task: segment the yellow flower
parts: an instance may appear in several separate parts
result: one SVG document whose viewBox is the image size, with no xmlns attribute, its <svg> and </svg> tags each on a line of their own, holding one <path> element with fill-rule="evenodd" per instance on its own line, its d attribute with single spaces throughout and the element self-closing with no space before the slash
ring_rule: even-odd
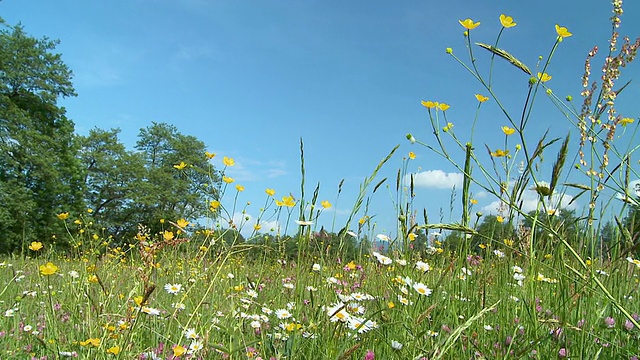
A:
<svg viewBox="0 0 640 360">
<path fill-rule="evenodd" d="M 513 246 L 514 242 L 513 240 L 509 239 L 504 239 L 503 241 L 505 245 L 510 247 Z"/>
<path fill-rule="evenodd" d="M 257 231 L 259 231 L 262 227 L 262 225 L 260 224 L 255 224 L 254 226 L 254 230 Z"/>
<path fill-rule="evenodd" d="M 135 296 L 133 299 L 136 305 L 139 306 L 144 305 L 142 304 L 143 298 L 143 296 Z"/>
<path fill-rule="evenodd" d="M 226 166 L 231 167 L 235 165 L 235 162 L 233 158 L 230 158 L 225 156 L 223 159 L 223 164 Z"/>
<path fill-rule="evenodd" d="M 416 156 L 414 152 L 409 152 L 408 157 L 413 160 L 413 158 L 414 160 Z"/>
<path fill-rule="evenodd" d="M 489 98 L 489 97 L 484 96 L 480 94 L 475 94 L 476 99 L 481 103 L 485 102 L 490 99 Z"/>
<path fill-rule="evenodd" d="M 392 301 L 391 301 L 387 303 L 387 305 L 389 309 L 393 309 L 395 306 L 394 302 Z"/>
<path fill-rule="evenodd" d="M 626 125 L 631 124 L 635 121 L 634 120 L 633 118 L 622 118 L 619 123 L 624 127 L 626 127 Z"/>
<path fill-rule="evenodd" d="M 120 353 L 121 349 L 119 346 L 114 346 L 112 347 L 107 349 L 106 352 L 109 354 L 118 355 Z"/>
<path fill-rule="evenodd" d="M 515 133 L 515 129 L 508 126 L 502 126 L 502 128 L 501 128 L 504 134 L 508 136 L 513 134 Z"/>
<path fill-rule="evenodd" d="M 186 228 L 190 223 L 185 219 L 183 218 L 178 220 L 177 219 L 176 224 L 181 228 Z"/>
<path fill-rule="evenodd" d="M 80 341 L 80 345 L 82 346 L 86 346 L 90 345 L 94 347 L 98 347 L 99 346 L 101 341 L 100 340 L 99 338 L 90 338 L 85 341 Z"/>
<path fill-rule="evenodd" d="M 568 31 L 569 30 L 565 27 L 562 27 L 557 24 L 556 23 L 555 28 L 557 33 L 560 39 L 572 36 L 572 33 Z"/>
<path fill-rule="evenodd" d="M 243 186 L 239 184 L 236 185 L 236 190 L 239 192 L 241 192 L 245 190 L 244 186 Z"/>
<path fill-rule="evenodd" d="M 87 211 L 89 214 L 93 212 L 93 209 L 89 208 L 88 207 Z"/>
<path fill-rule="evenodd" d="M 502 223 L 506 220 L 501 216 L 499 214 L 496 218 L 496 221 L 500 223 Z"/>
<path fill-rule="evenodd" d="M 282 206 L 291 207 L 295 206 L 295 202 L 292 196 L 284 196 L 282 199 L 282 201 L 278 201 L 278 200 L 275 201 L 277 206 Z"/>
<path fill-rule="evenodd" d="M 235 180 L 232 178 L 227 176 L 223 176 L 223 179 L 222 179 L 225 183 L 229 184 L 234 182 Z"/>
<path fill-rule="evenodd" d="M 33 251 L 38 251 L 42 249 L 43 248 L 43 244 L 41 242 L 37 242 L 35 241 L 31 243 L 28 248 Z"/>
<path fill-rule="evenodd" d="M 421 104 L 425 107 L 429 109 L 434 108 L 438 106 L 438 104 L 437 102 L 429 101 L 421 101 Z"/>
<path fill-rule="evenodd" d="M 179 357 L 185 354 L 187 349 L 180 345 L 176 345 L 173 349 L 173 356 L 175 357 Z"/>
<path fill-rule="evenodd" d="M 481 243 L 482 244 L 477 245 L 482 249 L 486 249 L 487 246 L 486 245 Z"/>
<path fill-rule="evenodd" d="M 66 220 L 69 216 L 69 213 L 67 212 L 63 212 L 65 213 L 61 213 L 57 215 L 58 219 L 62 220 Z"/>
<path fill-rule="evenodd" d="M 206 150 L 205 155 L 208 158 L 206 159 L 211 159 L 215 157 L 216 155 L 215 153 L 211 153 L 207 151 Z"/>
<path fill-rule="evenodd" d="M 332 205 L 329 201 L 325 200 L 321 202 L 321 206 L 325 209 L 331 208 L 332 206 Z"/>
<path fill-rule="evenodd" d="M 88 282 L 93 283 L 97 283 L 99 282 L 98 279 L 97 275 L 93 274 L 93 275 L 88 276 Z"/>
<path fill-rule="evenodd" d="M 274 189 L 268 188 L 264 191 L 266 192 L 268 196 L 274 196 L 276 192 Z"/>
<path fill-rule="evenodd" d="M 164 240 L 169 241 L 173 240 L 174 236 L 174 233 L 171 231 L 166 230 L 163 232 L 163 236 Z"/>
<path fill-rule="evenodd" d="M 438 108 L 443 111 L 445 111 L 449 109 L 450 107 L 451 106 L 445 103 L 440 103 L 439 105 L 438 103 Z"/>
<path fill-rule="evenodd" d="M 173 165 L 173 167 L 179 170 L 185 169 L 184 168 L 188 165 L 184 162 L 180 162 L 179 164 L 175 165 Z"/>
<path fill-rule="evenodd" d="M 491 156 L 496 157 L 503 157 L 508 155 L 509 154 L 509 150 L 505 150 L 507 151 L 501 149 L 497 149 L 496 151 L 490 153 Z"/>
<path fill-rule="evenodd" d="M 543 83 L 548 81 L 552 79 L 552 76 L 551 76 L 546 73 L 542 73 L 538 72 L 537 74 L 537 78 Z"/>
<path fill-rule="evenodd" d="M 470 203 L 474 205 L 475 205 L 479 202 L 475 199 L 470 199 Z"/>
<path fill-rule="evenodd" d="M 50 262 L 48 262 L 44 265 L 40 265 L 39 268 L 41 274 L 47 276 L 55 274 L 59 269 L 57 266 Z"/>
<path fill-rule="evenodd" d="M 448 122 L 446 126 L 443 127 L 443 131 L 446 132 L 450 131 L 454 125 L 450 122 Z"/>
<path fill-rule="evenodd" d="M 216 200 L 212 200 L 210 203 L 210 208 L 211 210 L 215 210 L 219 208 L 221 204 L 220 202 Z"/>
<path fill-rule="evenodd" d="M 415 233 L 409 233 L 408 235 L 408 239 L 411 241 L 415 241 L 415 240 L 417 236 Z"/>
<path fill-rule="evenodd" d="M 509 28 L 513 27 L 517 25 L 517 23 L 513 21 L 513 18 L 504 14 L 501 14 L 500 17 L 500 22 L 504 28 Z"/>
<path fill-rule="evenodd" d="M 474 29 L 481 24 L 478 22 L 474 23 L 472 19 L 468 18 L 464 20 L 459 20 L 459 22 L 465 29 L 470 30 Z"/>
</svg>

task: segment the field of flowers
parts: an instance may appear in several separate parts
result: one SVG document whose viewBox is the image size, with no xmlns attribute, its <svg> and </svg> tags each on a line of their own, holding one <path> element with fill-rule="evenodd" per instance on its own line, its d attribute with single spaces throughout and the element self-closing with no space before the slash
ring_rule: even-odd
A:
<svg viewBox="0 0 640 360">
<path fill-rule="evenodd" d="M 640 271 L 632 234 L 619 223 L 609 252 L 602 251 L 597 217 L 607 213 L 598 197 L 602 188 L 613 189 L 634 203 L 627 189 L 629 172 L 638 177 L 625 154 L 614 151 L 615 129 L 632 124 L 634 119 L 618 115 L 613 104 L 620 90 L 612 90 L 622 67 L 633 60 L 640 41 L 616 44 L 621 4 L 614 0 L 613 33 L 599 86 L 590 79 L 590 56 L 585 66 L 583 104 L 577 111 L 544 85 L 552 77 L 545 72 L 556 48 L 572 34 L 569 29 L 556 24 L 557 37 L 549 56 L 534 71 L 497 45 L 503 30 L 517 25 L 510 16 L 500 15 L 502 29 L 494 45 L 475 44 L 470 39 L 479 22 L 461 20 L 471 60 L 475 49 L 497 61 L 505 61 L 532 76 L 522 115 L 511 117 L 505 108 L 504 147 L 487 149 L 492 163 L 482 165 L 471 142 L 459 140 L 447 115 L 448 103 L 423 101 L 435 139 L 426 143 L 409 134 L 407 140 L 451 161 L 465 176 L 460 198 L 461 220 L 451 224 L 419 222 L 412 207 L 413 181 L 404 182 L 406 166 L 399 170 L 395 188 L 403 201 L 397 205 L 398 233 L 393 239 L 366 226 L 372 216 L 361 206 L 377 187 L 375 176 L 395 150 L 363 182 L 351 218 L 330 244 L 317 239 L 323 236 L 313 226 L 332 203 L 315 198 L 276 197 L 274 190 L 267 189 L 266 208 L 276 209 L 279 221 L 293 224 L 293 235 L 276 234 L 261 242 L 260 221 L 247 241 L 239 241 L 238 225 L 232 222 L 237 195 L 243 188 L 224 176 L 226 198 L 211 201 L 212 229 L 202 228 L 195 219 L 165 219 L 162 233 L 150 233 L 142 224 L 135 239 L 112 239 L 93 227 L 90 208 L 85 214 L 57 214 L 68 230 L 70 248 L 60 249 L 52 242 L 32 242 L 24 254 L 0 257 L 0 359 L 46 359 L 69 358 L 110 359 L 421 359 L 569 358 L 636 359 L 640 356 L 640 300 L 637 294 Z M 535 147 L 526 147 L 525 135 L 531 107 L 537 94 L 546 94 L 558 106 L 580 137 L 579 149 L 570 149 L 568 137 L 559 147 L 551 174 L 541 174 L 534 165 L 556 140 L 528 139 Z M 471 183 L 502 201 L 502 210 L 494 221 L 513 230 L 499 233 L 481 231 L 472 212 Z M 579 188 L 590 205 L 569 231 L 556 215 L 560 212 L 556 198 L 569 188 Z M 490 81 L 482 77 L 473 60 L 466 64 L 449 47 L 446 51 L 487 90 L 485 94 L 475 94 L 479 110 L 484 102 L 494 100 L 500 104 Z M 562 184 L 558 181 L 568 155 L 576 153 L 582 167 L 572 168 L 588 179 L 585 183 Z M 536 212 L 526 213 L 519 208 L 521 195 L 530 188 L 540 195 Z M 616 172 L 626 173 L 627 183 L 611 184 Z M 456 150 L 464 154 L 464 163 L 457 165 L 450 154 Z M 584 237 L 578 245 L 569 239 L 576 230 Z M 347 255 L 346 244 L 363 245 Z M 224 158 L 224 166 L 234 166 L 233 158 Z M 518 138 L 518 146 L 506 142 L 508 137 Z M 416 156 L 412 151 L 403 161 L 409 162 Z M 609 160 L 622 164 L 610 169 Z M 187 164 L 174 165 L 178 172 Z M 417 247 L 421 235 L 425 241 Z"/>
</svg>

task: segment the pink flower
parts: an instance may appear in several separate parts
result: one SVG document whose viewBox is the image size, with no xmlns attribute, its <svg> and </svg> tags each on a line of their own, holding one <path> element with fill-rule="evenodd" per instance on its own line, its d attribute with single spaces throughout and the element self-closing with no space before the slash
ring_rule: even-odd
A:
<svg viewBox="0 0 640 360">
<path fill-rule="evenodd" d="M 367 350 L 367 352 L 364 358 L 364 360 L 374 360 L 375 356 L 374 352 L 370 350 Z"/>
</svg>

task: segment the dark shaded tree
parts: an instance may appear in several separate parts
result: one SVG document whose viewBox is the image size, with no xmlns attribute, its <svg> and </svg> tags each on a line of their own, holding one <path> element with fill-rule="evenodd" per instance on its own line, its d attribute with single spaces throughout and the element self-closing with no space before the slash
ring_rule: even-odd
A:
<svg viewBox="0 0 640 360">
<path fill-rule="evenodd" d="M 83 208 L 83 187 L 81 167 L 76 155 L 77 149 L 73 122 L 65 116 L 65 109 L 57 105 L 58 99 L 76 95 L 71 81 L 72 73 L 62 60 L 61 55 L 54 52 L 58 42 L 47 38 L 37 39 L 27 35 L 22 26 L 4 26 L 0 31 L 0 199 L 3 205 L 0 210 L 0 231 L 4 240 L 0 243 L 0 252 L 14 252 L 30 241 L 49 241 L 53 235 L 63 233 L 63 224 L 54 216 L 63 211 L 75 212 Z"/>
</svg>

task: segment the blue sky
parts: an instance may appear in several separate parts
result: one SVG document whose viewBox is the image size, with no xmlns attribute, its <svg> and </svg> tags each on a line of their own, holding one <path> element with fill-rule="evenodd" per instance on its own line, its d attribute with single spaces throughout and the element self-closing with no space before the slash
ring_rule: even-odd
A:
<svg viewBox="0 0 640 360">
<path fill-rule="evenodd" d="M 418 156 L 406 168 L 411 172 L 431 171 L 415 192 L 414 208 L 428 211 L 431 222 L 459 220 L 459 214 L 449 218 L 449 200 L 457 169 L 425 148 L 408 142 L 404 136 L 411 132 L 417 139 L 434 145 L 426 109 L 419 104 L 422 99 L 446 102 L 452 106 L 447 113 L 460 140 L 467 141 L 477 104 L 474 93 L 487 93 L 445 50 L 447 46 L 468 63 L 460 19 L 471 18 L 482 23 L 471 34 L 473 40 L 492 44 L 501 28 L 498 18 L 502 13 L 512 16 L 519 25 L 505 31 L 499 44 L 534 70 L 539 56 L 547 56 L 555 40 L 555 23 L 565 26 L 574 34 L 560 45 L 547 71 L 554 78 L 547 84 L 560 98 L 572 94 L 579 107 L 584 58 L 593 45 L 599 45 L 604 55 L 610 32 L 611 3 L 602 0 L 572 1 L 405 1 L 399 2 L 365 1 L 278 1 L 130 0 L 93 1 L 57 0 L 5 0 L 0 3 L 0 14 L 10 24 L 22 23 L 29 34 L 62 40 L 58 50 L 73 71 L 78 97 L 62 100 L 80 135 L 94 128 L 121 128 L 123 142 L 131 148 L 140 129 L 154 121 L 175 124 L 182 133 L 195 136 L 206 143 L 209 150 L 221 156 L 232 156 L 238 164 L 228 173 L 247 189 L 239 196 L 240 202 L 252 201 L 247 213 L 256 216 L 265 198 L 264 188 L 276 188 L 278 198 L 287 194 L 300 195 L 299 138 L 304 139 L 307 191 L 309 197 L 318 181 L 321 185 L 320 199 L 336 203 L 338 182 L 345 179 L 341 200 L 318 221 L 330 228 L 335 213 L 337 231 L 350 211 L 362 181 L 397 143 L 401 148 L 380 173 L 379 179 L 387 177 L 390 190 L 382 187 L 371 199 L 371 213 L 376 214 L 377 232 L 395 234 L 393 207 L 396 174 L 410 150 Z M 501 101 L 516 115 L 521 110 L 529 77 L 503 61 L 495 62 L 494 87 Z M 577 133 L 545 96 L 540 96 L 527 131 L 532 143 L 548 128 L 552 137 L 563 136 L 571 129 L 575 140 Z M 482 106 L 474 139 L 475 149 L 485 158 L 484 143 L 495 149 L 505 143 L 500 127 L 507 124 L 492 100 Z M 634 63 L 623 71 L 623 78 L 635 80 L 625 91 L 616 107 L 624 116 L 638 119 L 639 65 Z M 635 39 L 640 33 L 640 3 L 627 0 L 620 33 Z M 477 210 L 491 211 L 496 205 L 476 188 Z M 487 74 L 488 53 L 475 48 L 481 71 Z M 593 74 L 598 77 L 603 55 L 593 61 Z M 451 148 L 455 161 L 462 163 L 464 154 Z M 548 153 L 544 166 L 550 166 L 556 153 Z M 458 193 L 455 208 L 460 209 Z"/>
</svg>

